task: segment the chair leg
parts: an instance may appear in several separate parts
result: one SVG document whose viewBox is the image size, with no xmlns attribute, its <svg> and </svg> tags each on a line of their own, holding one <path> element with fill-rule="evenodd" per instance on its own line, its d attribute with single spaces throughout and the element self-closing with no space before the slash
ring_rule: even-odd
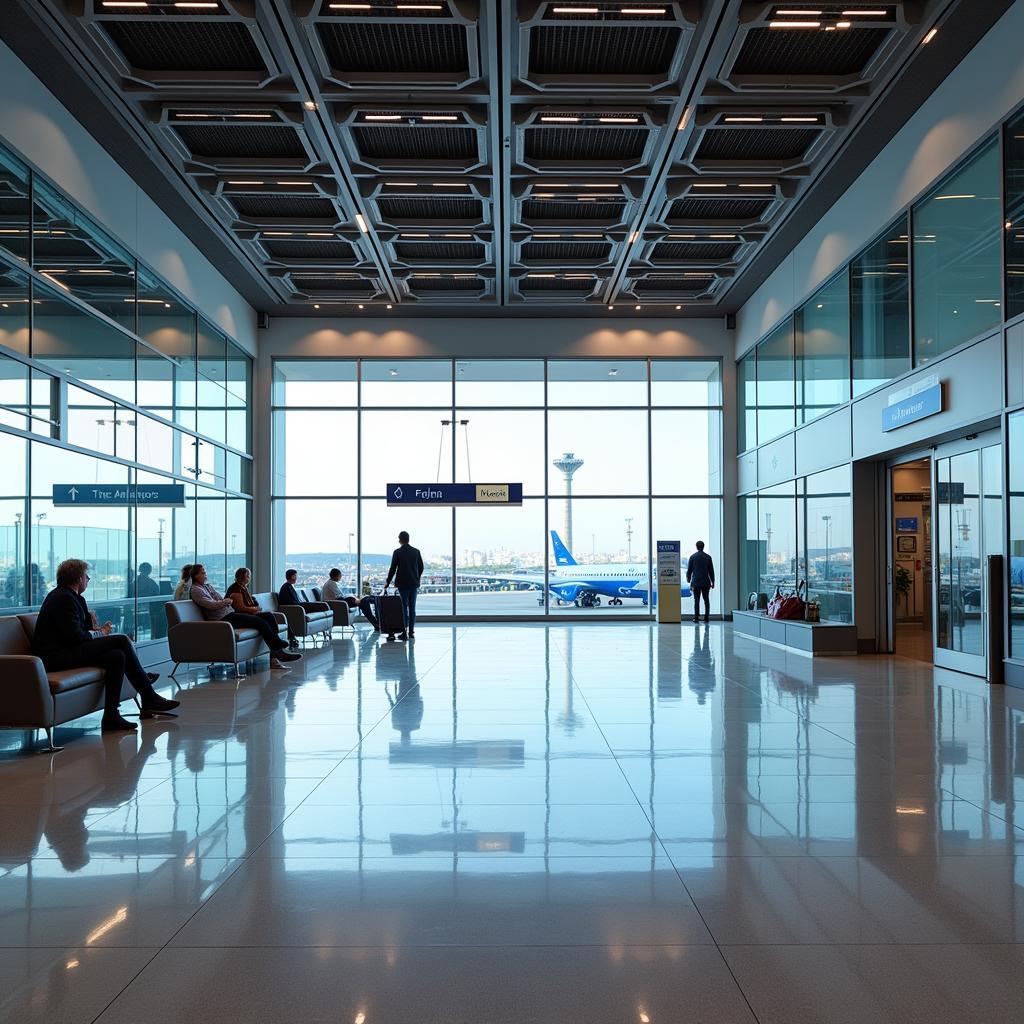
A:
<svg viewBox="0 0 1024 1024">
<path fill-rule="evenodd" d="M 170 674 L 170 678 L 174 678 L 177 671 L 180 666 L 180 663 L 175 662 L 174 667 Z"/>
<path fill-rule="evenodd" d="M 44 727 L 47 738 L 48 746 L 40 749 L 39 753 L 54 753 L 62 751 L 64 747 L 59 747 L 54 744 L 54 732 L 53 727 Z"/>
</svg>

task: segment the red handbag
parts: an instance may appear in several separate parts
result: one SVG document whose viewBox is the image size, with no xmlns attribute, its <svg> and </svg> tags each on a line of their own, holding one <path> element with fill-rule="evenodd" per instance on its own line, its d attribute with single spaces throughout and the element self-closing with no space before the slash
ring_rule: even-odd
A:
<svg viewBox="0 0 1024 1024">
<path fill-rule="evenodd" d="M 800 595 L 806 584 L 802 581 L 798 584 L 795 593 L 783 595 L 779 586 L 767 607 L 767 616 L 774 619 L 783 620 L 803 620 L 806 612 L 806 603 Z"/>
</svg>

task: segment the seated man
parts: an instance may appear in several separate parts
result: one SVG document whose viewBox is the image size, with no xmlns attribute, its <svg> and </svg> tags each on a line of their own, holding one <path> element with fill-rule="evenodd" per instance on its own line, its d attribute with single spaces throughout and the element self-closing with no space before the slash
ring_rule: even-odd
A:
<svg viewBox="0 0 1024 1024">
<path fill-rule="evenodd" d="M 343 596 L 340 584 L 341 572 L 338 568 L 332 568 L 322 588 L 323 601 L 344 601 L 353 609 L 358 608 L 366 619 L 372 624 L 374 630 L 379 632 L 379 624 L 374 612 L 372 596 L 365 596 L 360 599 L 352 595 Z"/>
<path fill-rule="evenodd" d="M 207 574 L 202 563 L 192 566 L 191 579 L 191 598 L 201 609 L 206 621 L 226 621 L 234 627 L 257 629 L 271 653 L 271 669 L 284 669 L 284 663 L 301 659 L 301 654 L 287 653 L 287 645 L 278 635 L 278 621 L 272 612 L 253 614 L 232 611 L 233 603 L 232 598 L 224 598 L 209 584 Z"/>
<path fill-rule="evenodd" d="M 285 581 L 278 593 L 278 605 L 295 605 L 304 607 L 309 603 L 301 601 L 295 585 L 297 580 L 297 570 L 287 569 L 285 575 Z M 288 633 L 290 647 L 295 648 L 299 647 L 298 640 L 290 629 Z"/>
<path fill-rule="evenodd" d="M 145 671 L 138 659 L 134 646 L 127 636 L 114 633 L 110 621 L 98 626 L 83 596 L 90 580 L 87 562 L 76 559 L 66 559 L 57 568 L 57 585 L 44 599 L 37 619 L 32 641 L 33 653 L 40 657 L 48 672 L 87 667 L 101 668 L 105 674 L 105 695 L 102 731 L 134 731 L 137 725 L 124 719 L 119 713 L 120 694 L 125 676 L 140 695 L 144 714 L 167 712 L 179 706 L 179 701 L 164 698 L 157 694 L 153 685 L 160 676 Z"/>
</svg>

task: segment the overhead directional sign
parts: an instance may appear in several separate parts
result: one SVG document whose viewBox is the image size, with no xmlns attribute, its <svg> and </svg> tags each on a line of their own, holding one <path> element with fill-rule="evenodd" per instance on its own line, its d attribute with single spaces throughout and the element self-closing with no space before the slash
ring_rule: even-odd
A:
<svg viewBox="0 0 1024 1024">
<path fill-rule="evenodd" d="M 932 375 L 912 386 L 890 395 L 888 404 L 882 411 L 882 431 L 887 432 L 931 416 L 943 411 L 943 395 L 942 384 L 937 375 Z"/>
<path fill-rule="evenodd" d="M 183 484 L 53 484 L 52 489 L 52 502 L 55 507 L 117 507 L 136 506 L 185 507 L 185 488 Z"/>
<path fill-rule="evenodd" d="M 387 488 L 387 506 L 522 506 L 522 483 L 452 483 L 434 484 L 412 483 L 388 483 Z"/>
</svg>

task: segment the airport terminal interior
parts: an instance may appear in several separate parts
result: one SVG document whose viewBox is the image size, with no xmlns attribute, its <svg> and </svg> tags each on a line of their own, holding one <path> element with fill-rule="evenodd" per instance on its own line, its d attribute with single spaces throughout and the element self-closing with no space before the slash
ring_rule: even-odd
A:
<svg viewBox="0 0 1024 1024">
<path fill-rule="evenodd" d="M 1024 60 L 1024 0 L 4 0 L 0 33 L 0 1020 L 21 1024 L 433 1024 L 1009 1024 L 1024 1018 L 1024 723 Z"/>
</svg>

